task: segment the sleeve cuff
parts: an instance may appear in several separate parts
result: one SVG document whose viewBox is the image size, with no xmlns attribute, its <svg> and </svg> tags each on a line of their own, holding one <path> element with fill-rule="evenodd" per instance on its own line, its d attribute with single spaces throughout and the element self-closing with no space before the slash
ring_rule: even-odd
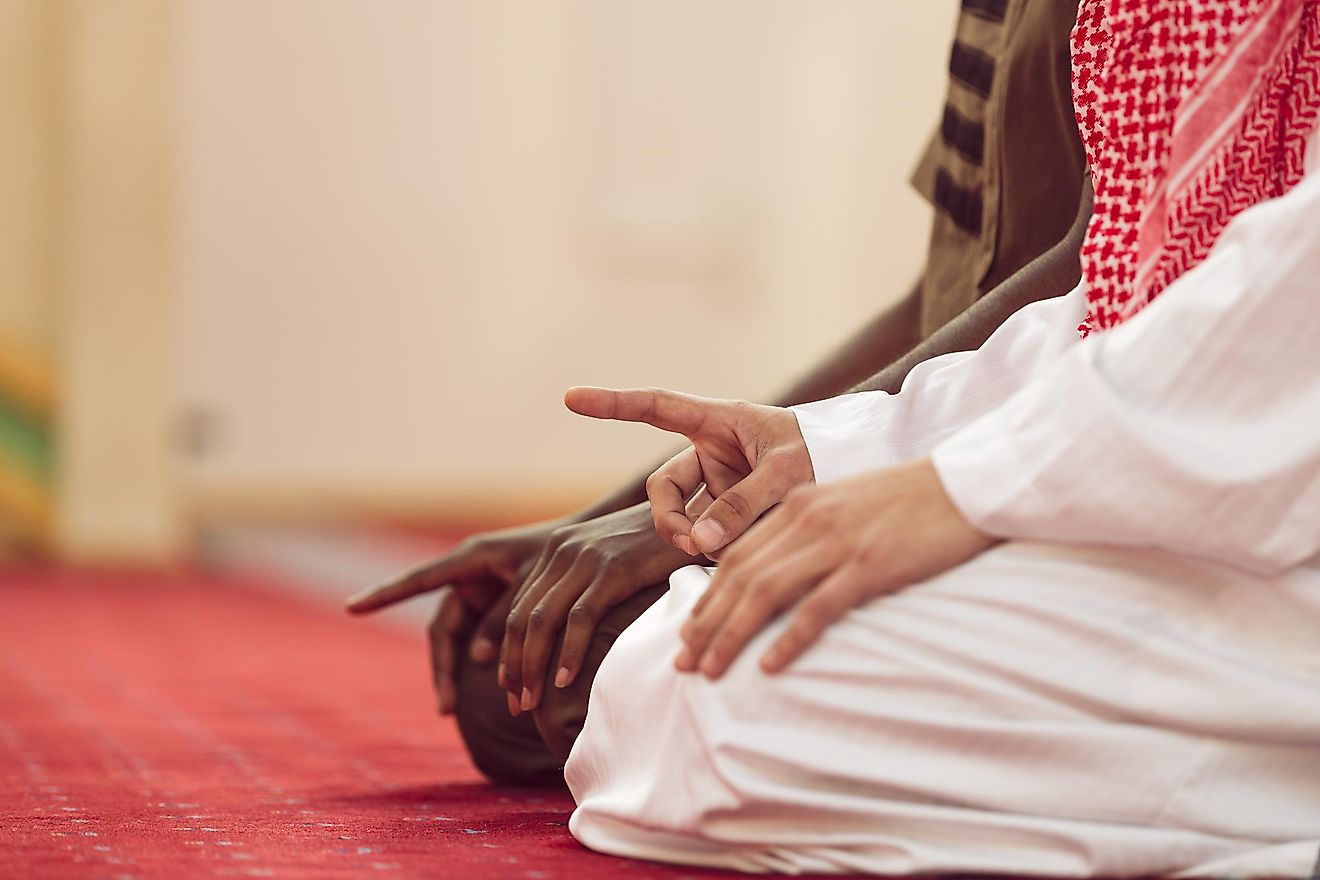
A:
<svg viewBox="0 0 1320 880">
<path fill-rule="evenodd" d="M 880 390 L 854 393 L 790 407 L 796 418 L 810 456 L 816 482 L 820 484 L 838 481 L 853 475 L 898 463 L 898 459 L 887 451 L 887 445 L 879 439 L 892 408 L 893 397 Z"/>
</svg>

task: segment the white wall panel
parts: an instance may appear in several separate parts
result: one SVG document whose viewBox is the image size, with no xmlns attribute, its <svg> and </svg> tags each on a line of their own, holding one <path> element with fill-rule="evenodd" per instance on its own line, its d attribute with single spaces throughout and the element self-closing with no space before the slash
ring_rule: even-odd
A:
<svg viewBox="0 0 1320 880">
<path fill-rule="evenodd" d="M 177 83 L 181 408 L 202 414 L 208 437 L 188 473 L 202 498 L 328 495 L 446 504 L 538 500 L 597 490 L 672 444 L 641 429 L 585 423 L 562 410 L 560 392 L 572 383 L 662 384 L 714 394 L 765 396 L 905 289 L 918 269 L 928 215 L 905 179 L 938 113 L 955 4 L 854 0 L 569 0 L 557 2 L 387 0 L 188 0 L 181 8 Z"/>
</svg>

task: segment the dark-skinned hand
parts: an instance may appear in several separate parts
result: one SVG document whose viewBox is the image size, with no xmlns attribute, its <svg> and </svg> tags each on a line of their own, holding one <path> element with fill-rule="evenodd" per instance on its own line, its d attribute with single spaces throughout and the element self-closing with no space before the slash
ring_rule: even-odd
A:
<svg viewBox="0 0 1320 880">
<path fill-rule="evenodd" d="M 458 654 L 471 635 L 469 655 L 474 662 L 489 663 L 497 657 L 504 630 L 505 621 L 517 590 L 553 533 L 563 522 L 557 520 L 476 535 L 463 541 L 455 549 L 384 584 L 354 596 L 346 601 L 346 609 L 355 614 L 369 613 L 423 593 L 444 590 L 429 629 L 433 675 L 439 712 L 447 715 L 456 709 Z"/>
<path fill-rule="evenodd" d="M 594 519 L 562 526 L 554 531 L 515 597 L 506 625 L 500 658 L 499 681 L 509 692 L 510 712 L 527 711 L 539 706 L 551 661 L 556 662 L 555 687 L 567 687 L 579 673 L 601 616 L 643 589 L 664 580 L 676 570 L 694 560 L 657 535 L 648 503 L 644 503 Z M 559 633 L 564 634 L 558 658 L 552 657 Z"/>
</svg>

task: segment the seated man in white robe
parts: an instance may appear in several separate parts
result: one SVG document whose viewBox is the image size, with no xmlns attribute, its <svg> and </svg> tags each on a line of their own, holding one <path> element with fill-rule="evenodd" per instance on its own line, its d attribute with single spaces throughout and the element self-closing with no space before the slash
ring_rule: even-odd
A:
<svg viewBox="0 0 1320 880">
<path fill-rule="evenodd" d="M 942 356 L 916 367 L 899 393 L 867 392 L 785 409 L 650 391 L 570 390 L 567 404 L 584 415 L 646 422 L 686 435 L 693 444 L 647 482 L 657 531 L 683 551 L 720 555 L 718 568 L 686 567 L 671 577 L 671 591 L 623 633 L 601 667 L 565 775 L 578 803 L 569 828 L 583 844 L 608 853 L 753 871 L 906 873 L 965 872 L 1063 876 L 1312 876 L 1320 849 L 1320 313 L 1314 297 L 1320 273 L 1320 1 L 1296 0 L 1083 0 L 1073 44 L 1074 93 L 1097 197 L 1077 290 L 1024 307 L 976 351 Z"/>
</svg>

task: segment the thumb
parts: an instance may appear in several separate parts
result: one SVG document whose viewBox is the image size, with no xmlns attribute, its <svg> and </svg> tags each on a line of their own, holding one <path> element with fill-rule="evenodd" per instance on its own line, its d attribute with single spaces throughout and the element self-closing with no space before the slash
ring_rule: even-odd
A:
<svg viewBox="0 0 1320 880">
<path fill-rule="evenodd" d="M 709 554 L 717 551 L 743 534 L 767 510 L 782 501 L 790 487 L 790 483 L 772 461 L 756 468 L 749 475 L 720 494 L 696 521 L 689 532 L 692 540 L 703 553 Z"/>
</svg>

